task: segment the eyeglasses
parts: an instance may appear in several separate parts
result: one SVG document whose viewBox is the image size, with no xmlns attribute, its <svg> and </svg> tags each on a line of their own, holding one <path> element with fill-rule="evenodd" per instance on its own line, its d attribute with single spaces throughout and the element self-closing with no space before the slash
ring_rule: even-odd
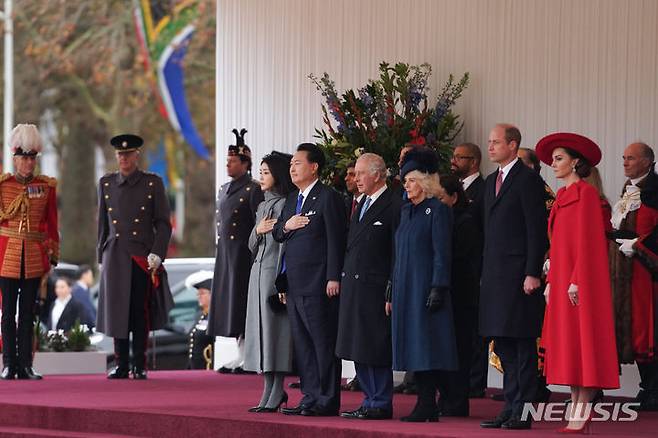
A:
<svg viewBox="0 0 658 438">
<path fill-rule="evenodd" d="M 456 161 L 461 160 L 474 159 L 474 156 L 469 156 L 453 155 L 451 159 Z"/>
</svg>

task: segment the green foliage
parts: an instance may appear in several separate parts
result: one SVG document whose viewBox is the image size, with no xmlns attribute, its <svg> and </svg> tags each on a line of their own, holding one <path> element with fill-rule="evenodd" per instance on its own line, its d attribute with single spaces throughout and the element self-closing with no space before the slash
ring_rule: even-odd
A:
<svg viewBox="0 0 658 438">
<path fill-rule="evenodd" d="M 323 178 L 331 182 L 365 151 L 381 154 L 390 172 L 397 171 L 397 163 L 400 149 L 406 145 L 427 146 L 436 151 L 439 157 L 442 171 L 449 169 L 449 158 L 452 152 L 452 143 L 464 125 L 451 109 L 468 85 L 469 74 L 465 73 L 458 82 L 451 74 L 432 107 L 428 105 L 428 80 L 431 74 L 430 64 L 413 65 L 398 63 L 392 66 L 383 61 L 379 67 L 380 79 L 370 81 L 356 92 L 350 89 L 339 95 L 334 82 L 326 72 L 319 78 L 312 74 L 308 77 L 325 98 L 325 102 L 322 106 L 324 129 L 316 129 L 315 136 L 327 155 L 327 164 Z"/>
<path fill-rule="evenodd" d="M 89 331 L 85 325 L 81 325 L 78 318 L 75 323 L 71 330 L 68 334 L 68 347 L 70 351 L 84 351 L 88 349 L 91 344 L 90 342 Z"/>
<path fill-rule="evenodd" d="M 76 352 L 89 350 L 91 345 L 90 338 L 90 331 L 86 325 L 81 325 L 78 318 L 70 331 L 66 332 L 63 330 L 51 330 L 43 334 L 39 326 L 35 327 L 35 333 L 39 338 L 39 351 L 46 351 L 61 352 L 72 351 Z"/>
</svg>

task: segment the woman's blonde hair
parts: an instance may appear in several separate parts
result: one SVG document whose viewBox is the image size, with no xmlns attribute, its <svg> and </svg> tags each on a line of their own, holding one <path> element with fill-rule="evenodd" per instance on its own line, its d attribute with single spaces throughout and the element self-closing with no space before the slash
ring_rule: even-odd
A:
<svg viewBox="0 0 658 438">
<path fill-rule="evenodd" d="M 440 178 L 438 173 L 434 173 L 430 174 L 418 171 L 419 170 L 413 170 L 405 175 L 405 179 L 411 176 L 416 179 L 423 190 L 427 197 L 440 197 L 442 192 L 442 188 L 440 184 Z"/>
</svg>

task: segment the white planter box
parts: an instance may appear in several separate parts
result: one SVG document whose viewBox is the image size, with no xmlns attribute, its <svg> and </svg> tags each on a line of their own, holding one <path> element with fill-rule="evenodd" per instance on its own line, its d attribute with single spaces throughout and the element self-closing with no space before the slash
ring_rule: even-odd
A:
<svg viewBox="0 0 658 438">
<path fill-rule="evenodd" d="M 107 368 L 107 355 L 105 352 L 93 351 L 86 351 L 84 352 L 37 352 L 34 357 L 33 366 L 36 372 L 44 375 L 65 374 L 92 374 L 105 373 Z"/>
</svg>

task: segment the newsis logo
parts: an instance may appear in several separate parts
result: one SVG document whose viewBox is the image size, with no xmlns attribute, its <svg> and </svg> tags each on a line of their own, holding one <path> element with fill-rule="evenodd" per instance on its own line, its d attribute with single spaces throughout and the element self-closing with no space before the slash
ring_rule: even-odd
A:
<svg viewBox="0 0 658 438">
<path fill-rule="evenodd" d="M 571 420 L 578 421 L 584 421 L 591 417 L 591 421 L 596 422 L 614 421 L 617 422 L 629 422 L 636 421 L 638 417 L 637 409 L 641 403 L 633 402 L 618 403 L 606 402 L 580 404 L 573 414 L 572 403 L 561 403 L 525 403 L 523 409 L 521 418 L 524 422 L 530 419 L 536 421 L 558 422 Z"/>
</svg>

